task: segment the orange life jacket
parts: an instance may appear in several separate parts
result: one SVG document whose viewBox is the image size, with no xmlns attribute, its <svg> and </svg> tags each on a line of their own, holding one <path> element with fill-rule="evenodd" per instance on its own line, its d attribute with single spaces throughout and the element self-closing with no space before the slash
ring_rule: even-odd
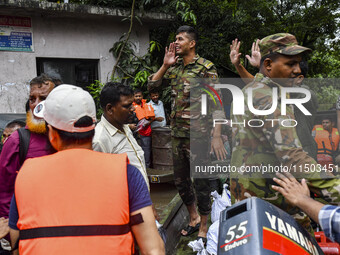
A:
<svg viewBox="0 0 340 255">
<path fill-rule="evenodd" d="M 142 99 L 142 103 L 140 105 L 135 103 L 135 101 L 133 104 L 135 108 L 135 112 L 138 119 L 139 120 L 143 119 L 144 118 L 148 119 L 153 118 L 155 117 L 154 110 L 152 106 L 148 104 L 147 104 L 145 99 Z"/>
<path fill-rule="evenodd" d="M 315 133 L 315 141 L 317 142 L 318 148 L 318 154 L 331 154 L 337 150 L 339 143 L 340 138 L 338 130 L 335 128 L 333 128 L 331 133 L 330 133 L 326 130 L 323 129 L 322 125 L 315 125 L 313 129 Z"/>
<path fill-rule="evenodd" d="M 68 149 L 48 156 L 26 160 L 16 179 L 15 193 L 19 216 L 17 225 L 20 231 L 19 254 L 32 254 L 36 255 L 57 254 L 69 255 L 80 254 L 84 255 L 103 254 L 132 254 L 134 247 L 130 224 L 129 199 L 127 177 L 127 154 L 107 154 L 84 149 Z"/>
</svg>

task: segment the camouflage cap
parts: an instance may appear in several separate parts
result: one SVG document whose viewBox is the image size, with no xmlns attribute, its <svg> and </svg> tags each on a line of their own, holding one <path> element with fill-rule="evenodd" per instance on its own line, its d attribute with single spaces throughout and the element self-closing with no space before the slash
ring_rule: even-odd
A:
<svg viewBox="0 0 340 255">
<path fill-rule="evenodd" d="M 305 51 L 311 51 L 311 49 L 298 45 L 298 43 L 295 36 L 291 34 L 287 33 L 278 33 L 276 34 L 270 35 L 262 39 L 259 43 L 260 50 L 261 54 L 262 57 L 275 52 L 285 55 L 297 55 Z"/>
</svg>

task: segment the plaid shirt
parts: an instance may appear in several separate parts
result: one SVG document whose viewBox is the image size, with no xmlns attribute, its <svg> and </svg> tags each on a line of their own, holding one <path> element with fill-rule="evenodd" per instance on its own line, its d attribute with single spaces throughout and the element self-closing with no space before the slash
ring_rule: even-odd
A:
<svg viewBox="0 0 340 255">
<path fill-rule="evenodd" d="M 325 205 L 320 211 L 318 215 L 319 221 L 320 224 L 326 236 L 332 240 L 333 242 L 337 242 L 340 243 L 340 207 L 331 205 Z"/>
</svg>

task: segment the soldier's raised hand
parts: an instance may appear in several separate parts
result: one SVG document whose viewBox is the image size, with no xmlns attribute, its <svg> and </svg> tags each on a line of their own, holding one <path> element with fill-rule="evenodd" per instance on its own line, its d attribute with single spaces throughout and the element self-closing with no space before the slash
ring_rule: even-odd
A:
<svg viewBox="0 0 340 255">
<path fill-rule="evenodd" d="M 230 59 L 233 65 L 237 66 L 240 65 L 240 59 L 241 53 L 239 53 L 240 43 L 237 38 L 234 40 L 233 40 L 231 45 L 230 46 Z"/>
<path fill-rule="evenodd" d="M 256 42 L 253 42 L 252 47 L 251 54 L 252 52 L 251 56 L 247 55 L 246 56 L 246 57 L 251 65 L 255 67 L 260 68 L 261 55 L 259 45 L 259 39 L 257 39 Z"/>
<path fill-rule="evenodd" d="M 178 58 L 175 53 L 175 43 L 170 43 L 169 48 L 167 46 L 165 49 L 165 54 L 164 58 L 163 63 L 165 66 L 169 67 L 174 64 L 175 64 Z"/>
</svg>

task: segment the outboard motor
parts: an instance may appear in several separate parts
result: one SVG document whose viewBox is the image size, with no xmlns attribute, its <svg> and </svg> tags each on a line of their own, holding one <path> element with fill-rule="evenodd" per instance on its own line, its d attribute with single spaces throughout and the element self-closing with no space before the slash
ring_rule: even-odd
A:
<svg viewBox="0 0 340 255">
<path fill-rule="evenodd" d="M 313 237 L 287 213 L 275 206 L 259 198 L 253 197 L 242 201 L 222 211 L 220 218 L 218 250 L 218 255 L 245 255 L 249 254 L 254 255 L 275 255 L 280 254 L 284 255 L 311 254 L 315 255 L 320 254 L 324 254 Z"/>
</svg>

